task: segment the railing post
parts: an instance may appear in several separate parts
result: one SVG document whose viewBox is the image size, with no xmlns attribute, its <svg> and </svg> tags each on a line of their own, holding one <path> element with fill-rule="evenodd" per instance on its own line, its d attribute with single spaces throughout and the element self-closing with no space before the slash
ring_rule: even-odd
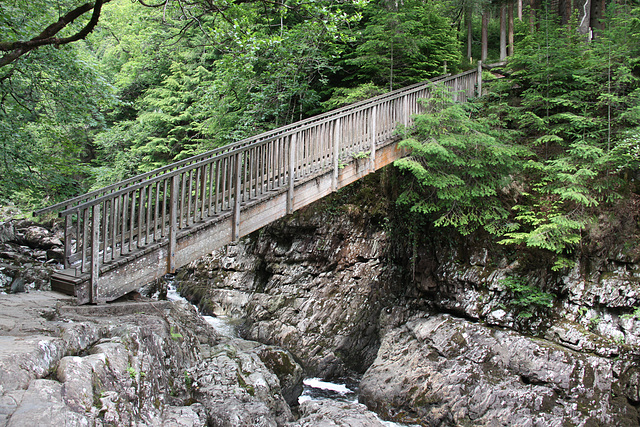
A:
<svg viewBox="0 0 640 427">
<path fill-rule="evenodd" d="M 232 236 L 232 241 L 237 242 L 240 236 L 240 216 L 241 180 L 241 159 L 242 153 L 238 152 L 236 155 L 235 164 L 235 185 L 234 206 L 233 213 Z"/>
<path fill-rule="evenodd" d="M 291 136 L 289 146 L 289 170 L 288 175 L 289 181 L 288 185 L 287 202 L 286 212 L 289 214 L 293 213 L 294 195 L 294 184 L 295 179 L 294 175 L 295 171 L 295 154 L 297 139 L 297 133 L 293 133 Z"/>
<path fill-rule="evenodd" d="M 177 218 L 178 204 L 178 183 L 179 175 L 175 174 L 171 179 L 170 190 L 169 225 L 169 239 L 167 257 L 167 274 L 174 274 L 176 269 L 175 260 L 176 246 L 178 222 Z"/>
<path fill-rule="evenodd" d="M 482 61 L 478 61 L 477 78 L 477 92 L 478 90 L 477 96 L 480 97 L 482 96 Z"/>
<path fill-rule="evenodd" d="M 337 118 L 335 121 L 334 135 L 333 142 L 333 164 L 332 187 L 332 191 L 336 191 L 339 172 L 339 154 L 340 148 L 339 141 L 341 134 L 341 119 Z"/>
<path fill-rule="evenodd" d="M 375 163 L 377 132 L 376 124 L 377 118 L 377 107 L 378 106 L 374 105 L 371 110 L 371 139 L 370 162 L 370 166 L 371 172 L 375 172 L 376 168 Z"/>
<path fill-rule="evenodd" d="M 455 77 L 454 79 L 453 92 L 453 102 L 457 102 L 458 100 L 458 96 L 459 86 L 458 77 Z"/>
<path fill-rule="evenodd" d="M 92 207 L 92 240 L 90 282 L 90 302 L 96 304 L 98 303 L 98 290 L 99 268 L 99 250 L 100 244 L 99 240 L 100 232 L 100 224 L 99 205 L 97 204 Z"/>
</svg>

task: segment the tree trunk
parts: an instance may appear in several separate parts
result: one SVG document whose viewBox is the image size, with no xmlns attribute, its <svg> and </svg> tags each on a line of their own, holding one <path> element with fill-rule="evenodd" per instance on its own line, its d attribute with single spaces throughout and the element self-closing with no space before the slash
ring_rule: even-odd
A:
<svg viewBox="0 0 640 427">
<path fill-rule="evenodd" d="M 591 6 L 592 0 L 574 0 L 574 7 L 576 10 L 578 18 L 578 25 L 577 30 L 582 34 L 588 34 L 590 30 L 590 24 Z"/>
<path fill-rule="evenodd" d="M 508 48 L 507 52 L 508 56 L 512 56 L 514 52 L 514 6 L 513 1 L 510 1 L 508 8 Z"/>
<path fill-rule="evenodd" d="M 540 4 L 539 0 L 530 0 L 530 27 L 532 34 L 535 30 L 536 22 L 536 13 L 539 8 Z"/>
<path fill-rule="evenodd" d="M 466 11 L 467 34 L 467 57 L 472 63 L 472 38 L 473 40 L 472 33 L 472 12 L 470 8 Z"/>
<path fill-rule="evenodd" d="M 591 28 L 596 30 L 600 30 L 604 28 L 602 22 L 604 17 L 605 7 L 605 0 L 591 0 L 590 9 L 590 24 Z M 594 38 L 596 35 L 594 33 Z"/>
<path fill-rule="evenodd" d="M 517 12 L 518 20 L 521 21 L 522 21 L 523 13 L 523 0 L 517 0 Z"/>
<path fill-rule="evenodd" d="M 488 21 L 489 19 L 488 12 L 484 12 L 482 15 L 482 20 L 481 43 L 481 59 L 484 63 L 487 59 L 488 51 Z"/>
<path fill-rule="evenodd" d="M 507 54 L 506 44 L 507 46 L 507 39 L 506 22 L 507 10 L 506 6 L 502 5 L 500 9 L 500 61 L 505 61 Z"/>
</svg>

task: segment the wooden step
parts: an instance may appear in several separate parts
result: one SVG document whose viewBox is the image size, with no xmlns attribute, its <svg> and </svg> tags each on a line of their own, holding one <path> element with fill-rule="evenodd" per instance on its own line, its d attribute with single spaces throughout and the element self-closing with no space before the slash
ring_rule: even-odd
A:
<svg viewBox="0 0 640 427">
<path fill-rule="evenodd" d="M 78 304 L 85 304 L 90 302 L 90 297 L 89 274 L 80 274 L 76 275 L 76 269 L 65 269 L 52 274 L 51 279 L 51 290 L 76 297 Z"/>
</svg>

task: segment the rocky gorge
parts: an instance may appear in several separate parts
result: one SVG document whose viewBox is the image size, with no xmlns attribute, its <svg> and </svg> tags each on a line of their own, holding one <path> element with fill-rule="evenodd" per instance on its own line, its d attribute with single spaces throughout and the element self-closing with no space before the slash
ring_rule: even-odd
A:
<svg viewBox="0 0 640 427">
<path fill-rule="evenodd" d="M 194 303 L 203 314 L 229 317 L 239 324 L 241 338 L 224 337 L 209 326 L 191 306 L 178 302 L 143 300 L 92 307 L 75 306 L 65 297 L 34 290 L 46 288 L 46 272 L 55 265 L 56 233 L 40 231 L 50 243 L 28 243 L 26 230 L 36 225 L 12 224 L 1 240 L 5 291 L 28 290 L 28 294 L 0 295 L 3 310 L 0 388 L 0 425 L 53 424 L 95 425 L 328 426 L 370 426 L 383 425 L 362 404 L 386 420 L 426 426 L 473 425 L 491 426 L 638 425 L 640 421 L 640 254 L 637 206 L 626 206 L 627 215 L 616 223 L 604 219 L 589 232 L 600 238 L 576 252 L 574 266 L 555 273 L 548 254 L 524 249 L 508 250 L 479 234 L 463 237 L 438 229 L 429 229 L 418 239 L 386 200 L 392 199 L 385 171 L 271 225 L 178 271 L 173 279 L 181 294 Z M 303 376 L 327 378 L 351 377 L 359 380 L 359 403 L 324 401 L 298 402 Z M 142 293 L 158 292 L 151 286 Z M 34 302 L 17 302 L 18 296 Z"/>
</svg>

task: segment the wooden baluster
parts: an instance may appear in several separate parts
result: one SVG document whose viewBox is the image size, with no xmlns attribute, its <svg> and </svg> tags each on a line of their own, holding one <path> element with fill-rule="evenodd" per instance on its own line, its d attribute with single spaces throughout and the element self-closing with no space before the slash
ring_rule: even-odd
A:
<svg viewBox="0 0 640 427">
<path fill-rule="evenodd" d="M 168 195 L 169 185 L 168 186 L 169 179 L 174 179 L 171 177 L 163 180 L 162 203 L 161 223 L 161 227 L 160 231 L 162 239 L 167 235 L 166 225 L 167 226 L 166 220 Z"/>
<path fill-rule="evenodd" d="M 81 270 L 82 273 L 86 273 L 89 269 L 87 263 L 87 255 L 91 248 L 90 248 L 88 244 L 89 222 L 89 208 L 83 209 L 82 234 L 82 239 Z"/>
<path fill-rule="evenodd" d="M 145 208 L 146 212 L 145 229 L 145 245 L 149 244 L 151 217 L 153 196 L 152 191 L 152 187 L 153 186 L 149 185 L 145 187 L 146 201 Z"/>
<path fill-rule="evenodd" d="M 109 210 L 108 208 L 109 200 L 105 200 L 102 204 L 102 219 L 101 230 L 102 228 L 104 238 L 103 247 L 102 264 L 106 263 L 108 260 L 108 245 L 109 235 L 108 230 L 109 226 L 108 217 Z"/>
<path fill-rule="evenodd" d="M 186 219 L 186 226 L 189 227 L 192 223 L 192 200 L 193 182 L 194 184 L 193 175 L 193 169 L 190 169 L 188 175 L 188 190 L 187 194 Z M 186 173 L 185 176 L 186 178 Z"/>
<path fill-rule="evenodd" d="M 222 170 L 223 164 L 223 160 L 219 159 L 216 162 L 216 171 L 215 194 L 214 209 L 216 214 L 222 209 L 221 205 L 223 200 L 221 197 L 221 182 L 223 175 Z"/>
<path fill-rule="evenodd" d="M 144 245 L 142 240 L 144 227 L 145 213 L 145 202 L 146 204 L 145 196 L 146 191 L 144 187 L 139 188 L 138 199 L 139 199 L 138 206 L 138 219 L 137 248 L 142 248 Z"/>
<path fill-rule="evenodd" d="M 160 193 L 160 183 L 161 182 L 157 181 L 154 187 L 150 187 L 150 208 L 149 210 L 153 212 L 152 216 L 153 218 L 153 222 L 151 236 L 151 241 L 155 242 L 159 240 L 158 233 L 158 225 Z M 151 197 L 152 195 L 155 197 Z M 151 206 L 153 207 L 151 210 Z"/>
<path fill-rule="evenodd" d="M 375 172 L 376 168 L 376 162 L 375 164 L 376 156 L 377 130 L 377 105 L 373 105 L 370 111 L 371 138 L 370 161 L 370 168 L 371 172 Z"/>
<path fill-rule="evenodd" d="M 200 202 L 200 221 L 205 221 L 206 190 L 207 186 L 207 164 L 203 164 L 200 168 L 201 187 Z"/>
<path fill-rule="evenodd" d="M 111 240 L 112 244 L 111 249 L 111 258 L 112 262 L 116 258 L 117 240 L 118 221 L 119 217 L 118 215 L 119 205 L 119 196 L 115 196 L 112 200 L 111 207 Z"/>
<path fill-rule="evenodd" d="M 129 199 L 129 193 L 125 193 L 123 196 L 122 212 L 121 233 L 121 256 L 128 252 L 126 249 L 125 245 L 127 229 L 126 228 L 127 222 L 127 218 Z"/>
<path fill-rule="evenodd" d="M 178 216 L 179 214 L 178 220 L 179 228 L 183 228 L 189 224 L 185 224 L 185 210 L 186 184 L 186 173 L 180 173 L 180 179 L 181 183 L 180 188 L 181 188 L 180 195 L 180 206 Z"/>
<path fill-rule="evenodd" d="M 209 165 L 209 187 L 208 210 L 208 216 L 211 217 L 215 213 L 212 209 L 214 185 L 214 180 L 215 178 L 214 171 L 216 168 L 217 161 L 212 161 Z"/>
<path fill-rule="evenodd" d="M 70 259 L 72 251 L 72 238 L 73 218 L 72 214 L 65 215 L 64 236 L 64 268 L 67 269 L 71 267 Z M 76 245 L 78 245 L 78 238 L 76 235 Z M 65 206 L 64 209 L 68 209 L 70 206 Z"/>
<path fill-rule="evenodd" d="M 226 171 L 225 184 L 226 188 L 225 195 L 225 203 L 226 201 L 225 210 L 232 209 L 232 196 L 231 194 L 234 176 L 234 169 L 232 163 L 232 157 L 227 155 L 226 162 L 226 166 L 225 173 Z"/>
<path fill-rule="evenodd" d="M 135 190 L 130 193 L 130 201 L 131 203 L 129 215 L 129 220 L 130 224 L 129 231 L 129 252 L 131 252 L 134 245 L 135 218 L 135 211 L 136 199 Z"/>
</svg>

